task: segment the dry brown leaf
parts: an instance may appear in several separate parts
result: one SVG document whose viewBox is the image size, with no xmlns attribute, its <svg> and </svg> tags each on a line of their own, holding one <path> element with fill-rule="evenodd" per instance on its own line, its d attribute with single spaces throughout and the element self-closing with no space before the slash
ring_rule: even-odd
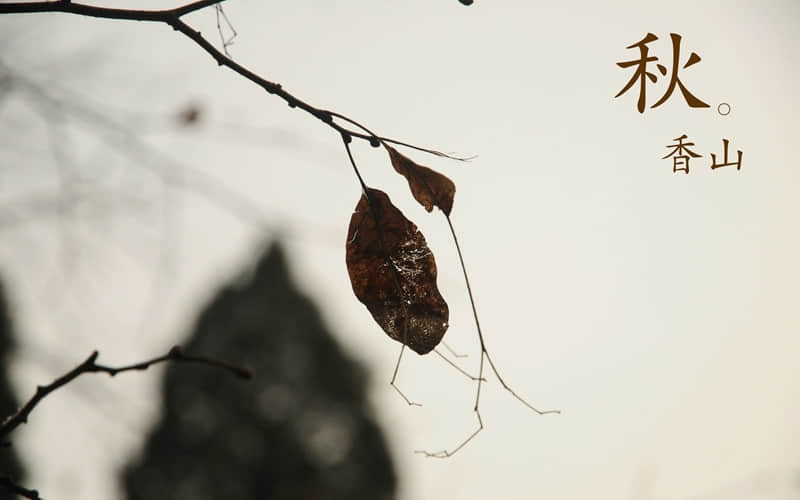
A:
<svg viewBox="0 0 800 500">
<path fill-rule="evenodd" d="M 441 340 L 448 327 L 449 310 L 436 285 L 437 271 L 435 260 L 423 236 L 414 223 L 407 219 L 391 202 L 387 194 L 377 189 L 367 189 L 368 200 L 363 194 L 350 220 L 346 246 L 346 263 L 354 293 L 370 312 L 375 320 L 391 338 L 405 344 L 420 355 L 431 351 Z"/>
<path fill-rule="evenodd" d="M 419 165 L 390 146 L 384 145 L 388 152 L 394 169 L 407 179 L 410 189 L 415 199 L 424 206 L 427 211 L 431 212 L 434 206 L 439 207 L 446 215 L 450 215 L 453 204 L 455 192 L 455 184 L 447 177 L 427 167 Z"/>
</svg>

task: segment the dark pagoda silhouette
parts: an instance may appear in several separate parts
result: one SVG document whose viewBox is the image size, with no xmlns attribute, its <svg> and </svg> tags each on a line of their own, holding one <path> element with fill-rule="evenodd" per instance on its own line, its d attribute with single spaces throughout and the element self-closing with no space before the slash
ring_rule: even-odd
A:
<svg viewBox="0 0 800 500">
<path fill-rule="evenodd" d="M 255 376 L 249 383 L 210 367 L 170 364 L 165 375 L 163 414 L 146 443 L 142 454 L 124 471 L 123 480 L 128 500 L 390 499 L 395 497 L 396 477 L 384 437 L 376 423 L 366 399 L 367 377 L 363 367 L 345 355 L 325 326 L 316 307 L 297 290 L 289 276 L 284 251 L 276 244 L 266 251 L 250 275 L 222 289 L 200 315 L 190 339 L 184 345 L 185 352 L 228 360 L 251 368 Z"/>
</svg>

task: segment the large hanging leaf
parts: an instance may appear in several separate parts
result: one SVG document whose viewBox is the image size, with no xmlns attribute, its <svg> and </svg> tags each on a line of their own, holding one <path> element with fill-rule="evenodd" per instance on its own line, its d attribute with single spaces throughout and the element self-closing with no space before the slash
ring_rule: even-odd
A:
<svg viewBox="0 0 800 500">
<path fill-rule="evenodd" d="M 427 167 L 419 165 L 390 146 L 385 145 L 395 170 L 406 178 L 414 198 L 429 212 L 437 205 L 448 217 L 451 213 L 455 192 L 455 184 L 447 177 Z"/>
<path fill-rule="evenodd" d="M 346 263 L 354 293 L 370 312 L 375 320 L 391 338 L 405 344 L 419 354 L 428 353 L 440 342 L 448 327 L 449 310 L 436 285 L 437 270 L 435 260 L 422 233 L 391 202 L 386 193 L 376 189 L 367 189 L 366 196 L 362 195 L 350 220 L 346 246 Z"/>
</svg>

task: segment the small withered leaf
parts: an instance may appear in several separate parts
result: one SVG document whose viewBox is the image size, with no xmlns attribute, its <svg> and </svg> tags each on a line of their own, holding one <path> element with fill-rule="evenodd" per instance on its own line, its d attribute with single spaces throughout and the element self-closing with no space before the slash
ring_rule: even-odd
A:
<svg viewBox="0 0 800 500">
<path fill-rule="evenodd" d="M 449 310 L 436 285 L 437 271 L 435 260 L 423 236 L 414 223 L 407 219 L 391 202 L 387 194 L 377 189 L 367 189 L 367 197 L 362 195 L 350 220 L 346 246 L 346 263 L 353 290 L 356 296 L 367 308 L 375 320 L 391 338 L 404 344 L 419 354 L 426 354 L 436 347 L 448 328 Z"/>
<path fill-rule="evenodd" d="M 455 192 L 455 184 L 447 177 L 427 167 L 418 164 L 389 146 L 385 145 L 395 170 L 406 178 L 413 196 L 430 213 L 435 205 L 449 216 L 452 209 Z"/>
</svg>

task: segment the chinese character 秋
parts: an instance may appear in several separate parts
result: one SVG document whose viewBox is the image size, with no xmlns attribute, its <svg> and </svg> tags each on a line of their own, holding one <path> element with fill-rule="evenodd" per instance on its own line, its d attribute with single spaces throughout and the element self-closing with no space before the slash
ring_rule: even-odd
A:
<svg viewBox="0 0 800 500">
<path fill-rule="evenodd" d="M 662 158 L 663 159 L 673 156 L 673 172 L 684 171 L 687 175 L 689 172 L 689 162 L 690 158 L 695 158 L 703 156 L 690 150 L 687 146 L 694 146 L 695 144 L 691 142 L 684 143 L 683 140 L 687 138 L 687 134 L 684 134 L 679 137 L 672 139 L 677 142 L 677 144 L 667 145 L 666 148 L 673 148 L 672 151 Z"/>
<path fill-rule="evenodd" d="M 655 74 L 647 71 L 647 63 L 659 60 L 656 56 L 649 57 L 647 44 L 658 39 L 656 35 L 648 33 L 643 39 L 627 47 L 629 49 L 638 48 L 640 52 L 640 59 L 616 63 L 621 69 L 637 65 L 633 76 L 614 98 L 617 98 L 631 88 L 638 79 L 640 84 L 639 98 L 637 102 L 637 108 L 641 114 L 645 110 L 646 78 L 650 79 L 651 83 L 655 83 L 657 79 Z M 680 48 L 681 36 L 671 32 L 673 52 L 672 70 L 668 87 L 664 95 L 650 108 L 654 108 L 664 103 L 672 94 L 677 85 L 689 106 L 697 108 L 709 107 L 709 105 L 695 96 L 683 85 L 678 76 L 678 68 L 680 56 Z M 694 52 L 692 52 L 683 68 L 687 68 L 701 61 L 700 56 Z M 665 77 L 668 71 L 664 65 L 657 64 L 658 71 Z"/>
<path fill-rule="evenodd" d="M 711 169 L 713 170 L 717 168 L 728 166 L 736 165 L 738 171 L 741 169 L 742 151 L 737 149 L 738 156 L 738 160 L 735 162 L 728 162 L 728 147 L 729 141 L 723 137 L 724 151 L 724 163 L 720 164 L 717 164 L 716 159 L 716 155 L 713 153 L 711 153 L 712 160 L 712 164 Z"/>
</svg>

